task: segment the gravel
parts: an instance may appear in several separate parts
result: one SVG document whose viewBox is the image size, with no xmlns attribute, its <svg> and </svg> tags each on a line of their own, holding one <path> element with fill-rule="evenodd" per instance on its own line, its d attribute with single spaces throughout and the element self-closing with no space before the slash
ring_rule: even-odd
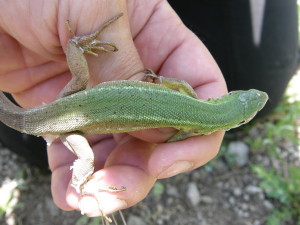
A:
<svg viewBox="0 0 300 225">
<path fill-rule="evenodd" d="M 262 225 L 266 223 L 267 216 L 278 206 L 278 202 L 268 198 L 259 186 L 260 181 L 251 170 L 251 165 L 279 166 L 279 162 L 270 158 L 266 151 L 252 153 L 248 146 L 241 140 L 229 143 L 230 154 L 236 153 L 235 165 L 231 165 L 224 156 L 218 157 L 213 163 L 188 173 L 178 175 L 169 179 L 164 179 L 159 181 L 163 191 L 160 195 L 150 193 L 144 200 L 135 206 L 122 211 L 129 225 Z M 64 212 L 55 206 L 52 199 L 50 187 L 51 175 L 43 173 L 38 169 L 5 148 L 0 146 L 0 209 L 4 207 L 7 211 L 0 219 L 0 224 L 17 225 L 85 225 L 99 224 L 95 218 L 88 219 L 82 217 L 78 211 Z M 291 140 L 280 141 L 280 147 L 284 157 L 291 163 L 299 163 L 299 157 L 295 154 L 298 150 L 296 145 Z M 262 131 L 256 127 L 249 131 L 250 138 L 254 138 Z M 10 199 L 9 205 L 4 204 Z M 293 225 L 286 223 L 282 225 Z M 237 137 L 242 136 L 236 133 Z"/>
</svg>

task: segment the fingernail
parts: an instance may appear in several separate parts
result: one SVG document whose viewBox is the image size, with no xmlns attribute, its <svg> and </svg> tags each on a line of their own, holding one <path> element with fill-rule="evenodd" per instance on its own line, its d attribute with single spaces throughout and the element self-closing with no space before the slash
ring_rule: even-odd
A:
<svg viewBox="0 0 300 225">
<path fill-rule="evenodd" d="M 103 202 L 105 202 L 105 205 L 103 205 L 103 213 L 104 211 L 107 215 L 108 214 L 110 213 L 124 208 L 127 207 L 127 202 L 124 200 L 123 200 L 116 198 L 109 198 L 107 199 L 102 199 Z M 111 204 L 107 203 L 107 200 L 111 201 Z"/>
<path fill-rule="evenodd" d="M 158 178 L 165 178 L 173 176 L 178 174 L 181 173 L 185 172 L 193 168 L 194 165 L 195 164 L 189 161 L 183 161 L 179 160 L 181 161 L 177 161 L 170 166 L 162 169 L 160 173 L 158 174 Z"/>
<path fill-rule="evenodd" d="M 87 215 L 92 217 L 101 215 L 102 213 L 107 214 L 109 214 L 116 211 L 127 207 L 127 202 L 124 200 L 119 199 L 115 196 L 111 195 L 108 193 L 100 193 L 99 196 L 98 202 L 94 201 L 97 199 L 90 200 L 92 199 L 85 199 L 87 198 L 82 199 L 85 209 L 84 211 Z"/>
</svg>

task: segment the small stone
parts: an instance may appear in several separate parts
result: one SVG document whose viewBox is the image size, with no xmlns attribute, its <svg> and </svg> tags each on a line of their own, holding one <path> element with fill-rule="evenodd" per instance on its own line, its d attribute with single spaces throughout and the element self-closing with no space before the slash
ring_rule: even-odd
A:
<svg viewBox="0 0 300 225">
<path fill-rule="evenodd" d="M 229 203 L 232 205 L 235 205 L 236 202 L 234 197 L 230 197 L 229 199 Z"/>
<path fill-rule="evenodd" d="M 236 142 L 231 142 L 228 147 L 228 153 L 233 155 L 234 157 L 234 162 L 237 166 L 241 167 L 247 164 L 249 160 L 249 148 L 244 142 L 238 141 L 234 141 Z"/>
<path fill-rule="evenodd" d="M 205 203 L 206 204 L 212 204 L 214 202 L 212 198 L 209 196 L 201 196 L 201 202 Z"/>
<path fill-rule="evenodd" d="M 241 196 L 242 195 L 242 191 L 241 188 L 236 187 L 235 189 L 234 187 L 233 194 L 236 196 Z"/>
<path fill-rule="evenodd" d="M 208 225 L 207 221 L 206 220 L 207 215 L 203 215 L 203 214 L 199 209 L 196 213 L 197 219 L 199 222 L 199 224 L 204 225 Z"/>
<path fill-rule="evenodd" d="M 216 187 L 220 188 L 218 189 L 223 189 L 224 183 L 220 181 L 218 183 L 217 181 Z"/>
<path fill-rule="evenodd" d="M 249 205 L 249 211 L 251 212 L 255 212 L 256 211 L 256 207 L 253 205 Z"/>
<path fill-rule="evenodd" d="M 237 208 L 236 212 L 239 218 L 242 218 L 244 216 L 244 212 L 242 210 L 238 209 Z"/>
<path fill-rule="evenodd" d="M 265 196 L 264 192 L 262 192 L 258 194 L 259 199 L 261 200 L 265 200 Z"/>
<path fill-rule="evenodd" d="M 261 222 L 259 220 L 255 220 L 253 224 L 254 225 L 261 225 Z"/>
<path fill-rule="evenodd" d="M 249 208 L 248 204 L 242 203 L 241 205 L 241 209 L 245 211 L 247 211 Z"/>
<path fill-rule="evenodd" d="M 178 189 L 174 186 L 170 186 L 166 188 L 166 193 L 170 196 L 175 196 L 175 197 L 179 196 Z"/>
<path fill-rule="evenodd" d="M 162 213 L 164 209 L 164 208 L 161 204 L 157 204 L 156 206 L 157 212 Z"/>
<path fill-rule="evenodd" d="M 228 167 L 226 163 L 221 160 L 218 160 L 214 166 L 217 171 L 224 172 L 228 170 Z"/>
<path fill-rule="evenodd" d="M 143 221 L 145 220 L 137 216 L 131 215 L 128 217 L 127 224 L 130 225 L 145 225 L 147 224 Z"/>
<path fill-rule="evenodd" d="M 262 165 L 265 167 L 269 167 L 271 164 L 271 160 L 269 158 L 265 157 L 262 161 Z"/>
<path fill-rule="evenodd" d="M 174 199 L 170 197 L 168 199 L 167 197 L 166 204 L 168 205 L 172 205 L 174 203 Z"/>
<path fill-rule="evenodd" d="M 258 194 L 262 192 L 261 188 L 258 187 L 253 185 L 248 185 L 250 186 L 247 186 L 245 190 L 250 194 Z"/>
<path fill-rule="evenodd" d="M 249 201 L 250 200 L 250 196 L 247 194 L 245 194 L 244 193 L 243 198 L 245 201 Z"/>
<path fill-rule="evenodd" d="M 249 218 L 250 215 L 249 212 L 244 212 L 243 215 L 244 218 Z"/>
<path fill-rule="evenodd" d="M 223 208 L 226 209 L 231 209 L 233 207 L 231 205 L 226 202 L 224 203 L 223 204 Z"/>
<path fill-rule="evenodd" d="M 163 225 L 164 223 L 165 222 L 161 219 L 157 219 L 157 221 L 156 221 L 158 225 Z"/>
<path fill-rule="evenodd" d="M 193 206 L 197 206 L 200 201 L 200 195 L 199 191 L 195 182 L 190 182 L 188 185 L 187 193 L 186 194 L 188 198 L 192 204 Z"/>
<path fill-rule="evenodd" d="M 266 208 L 267 209 L 271 211 L 274 209 L 274 205 L 270 202 L 271 201 L 265 200 L 263 203 Z"/>
<path fill-rule="evenodd" d="M 223 189 L 229 189 L 231 187 L 230 183 L 226 182 L 224 182 L 223 185 Z"/>
</svg>

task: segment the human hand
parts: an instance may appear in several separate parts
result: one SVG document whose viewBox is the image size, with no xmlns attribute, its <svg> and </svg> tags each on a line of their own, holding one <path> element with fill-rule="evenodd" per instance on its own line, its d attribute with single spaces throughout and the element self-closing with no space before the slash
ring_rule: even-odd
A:
<svg viewBox="0 0 300 225">
<path fill-rule="evenodd" d="M 73 30 L 79 35 L 90 33 L 98 28 L 104 21 L 123 11 L 126 15 L 102 32 L 99 39 L 116 43 L 120 50 L 116 53 L 108 54 L 101 53 L 98 58 L 87 56 L 92 75 L 90 85 L 91 86 L 103 81 L 118 79 L 141 79 L 137 73 L 148 67 L 163 76 L 184 79 L 194 87 L 199 97 L 204 99 L 223 95 L 226 91 L 226 87 L 220 71 L 211 56 L 195 35 L 190 32 L 182 23 L 166 1 L 138 1 L 132 0 L 126 1 L 118 0 L 85 2 L 81 1 L 63 1 L 58 2 L 26 0 L 21 3 L 12 1 L 0 7 L 3 11 L 0 20 L 0 47 L 5 50 L 0 52 L 0 89 L 11 92 L 23 107 L 31 107 L 52 101 L 68 80 L 70 76 L 63 52 L 60 46 L 66 47 L 70 35 L 64 25 L 64 21 L 69 19 Z M 94 135 L 89 138 L 95 154 L 95 179 L 100 179 L 103 184 L 126 187 L 127 191 L 115 194 L 109 193 L 100 193 L 103 204 L 103 213 L 109 213 L 121 208 L 132 206 L 143 199 L 148 193 L 157 178 L 165 178 L 194 169 L 204 164 L 217 154 L 224 132 L 218 132 L 211 135 L 194 137 L 175 143 L 153 144 L 160 143 L 173 135 L 176 131 L 172 129 L 156 129 L 127 134 L 109 135 Z M 78 209 L 78 195 L 70 185 L 71 173 L 69 169 L 75 158 L 60 142 L 55 142 L 49 148 L 49 162 L 52 172 L 52 191 L 54 200 L 59 207 L 65 210 Z M 89 197 L 84 197 L 83 204 L 88 215 L 99 215 L 98 206 L 95 200 Z M 14 19 L 12 24 L 12 15 Z"/>
</svg>

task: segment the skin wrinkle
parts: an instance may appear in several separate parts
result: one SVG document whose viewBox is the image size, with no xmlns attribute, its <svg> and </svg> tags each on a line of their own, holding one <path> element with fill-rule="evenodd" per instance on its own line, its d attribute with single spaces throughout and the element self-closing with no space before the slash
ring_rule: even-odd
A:
<svg viewBox="0 0 300 225">
<path fill-rule="evenodd" d="M 173 54 L 175 54 L 173 53 L 177 51 L 176 50 L 181 48 L 184 43 L 185 38 L 183 37 L 178 41 L 177 39 L 177 42 L 174 46 L 173 44 L 172 50 L 171 48 L 165 57 L 165 60 L 161 61 L 161 63 L 157 69 L 158 73 L 159 74 L 162 68 Z M 164 41 L 165 41 L 162 37 L 161 42 Z M 160 44 L 157 45 L 160 46 Z M 168 75 L 167 73 L 166 76 Z"/>
<path fill-rule="evenodd" d="M 65 74 L 68 72 L 63 72 L 65 73 L 57 74 L 57 76 L 56 76 L 41 82 L 36 85 L 29 88 L 21 92 L 13 93 L 13 96 L 16 101 L 20 101 L 20 98 L 25 98 L 32 99 L 30 100 L 36 104 L 32 105 L 30 101 L 29 104 L 24 104 L 23 107 L 26 108 L 33 108 L 38 106 L 47 104 L 55 100 L 56 97 L 58 92 L 66 85 L 63 85 L 69 81 L 69 74 Z M 47 85 L 51 83 L 57 83 L 57 84 L 54 89 L 49 90 L 47 86 Z M 41 90 L 45 89 L 44 93 L 46 93 L 42 96 L 39 94 Z M 59 80 L 61 82 L 56 82 Z"/>
<path fill-rule="evenodd" d="M 17 61 L 20 59 L 19 55 L 16 57 L 14 52 L 16 52 L 19 50 L 19 46 L 14 38 L 9 36 L 8 34 L 3 33 L 1 34 L 0 35 L 0 46 L 2 51 L 0 51 L 0 80 L 4 74 L 5 73 L 12 70 L 16 67 L 18 67 L 20 66 Z M 10 64 L 10 59 L 14 59 L 16 60 L 11 63 Z"/>
<path fill-rule="evenodd" d="M 63 70 L 67 70 L 67 64 L 64 62 L 60 63 L 59 61 L 58 63 L 52 62 L 47 62 L 34 67 L 29 67 L 26 71 L 27 75 L 25 77 L 24 74 L 24 68 L 20 69 L 10 72 L 6 74 L 2 75 L 1 79 L 5 80 L 5 88 L 3 88 L 3 91 L 9 90 L 10 92 L 17 93 L 25 92 L 27 90 L 35 86 L 40 84 L 41 82 L 45 82 L 49 79 L 54 78 L 52 77 L 57 76 L 57 73 Z M 17 76 L 18 77 L 17 79 L 23 80 L 25 81 L 20 81 L 17 85 L 11 81 L 10 82 L 10 78 L 15 80 Z M 21 87 L 18 85 L 20 83 Z"/>
<path fill-rule="evenodd" d="M 61 11 L 62 5 L 64 2 L 65 1 L 59 1 L 58 3 L 57 10 L 57 16 L 54 18 L 56 18 L 57 36 L 61 45 L 62 48 L 65 53 L 67 47 L 68 41 L 71 37 L 72 35 L 68 32 L 64 33 L 65 28 L 66 30 L 65 21 L 68 19 L 65 19 L 68 18 L 71 20 L 71 18 L 69 18 L 70 12 L 69 10 L 64 14 L 62 14 L 66 16 L 66 17 L 67 18 L 62 17 L 58 16 L 59 15 L 61 15 Z M 65 34 L 66 35 L 61 35 L 61 34 Z M 75 29 L 74 27 L 73 29 Z"/>
<path fill-rule="evenodd" d="M 151 13 L 145 21 L 140 27 L 138 31 L 134 34 L 133 35 L 133 40 L 137 39 L 135 38 L 139 36 L 140 36 L 140 32 L 143 32 L 143 28 L 148 26 L 150 21 L 153 16 L 154 12 L 155 13 L 154 9 L 152 12 L 151 10 Z"/>
<path fill-rule="evenodd" d="M 159 75 L 162 68 L 170 58 L 176 51 L 177 49 L 181 47 L 184 42 L 184 39 L 182 39 L 181 42 L 177 43 L 177 45 L 174 45 L 174 46 L 168 54 L 165 59 L 161 64 L 157 70 Z M 168 74 L 165 74 L 166 77 L 168 77 Z"/>
<path fill-rule="evenodd" d="M 51 2 L 56 1 L 56 4 L 50 4 L 50 6 L 46 4 L 43 2 L 41 2 L 43 10 L 41 12 L 41 17 L 42 15 L 46 15 L 50 12 L 51 16 L 48 16 L 55 19 L 55 22 L 52 23 L 55 25 L 51 25 L 48 20 L 45 21 L 44 26 L 46 30 L 50 30 L 51 32 L 54 36 L 56 38 L 55 43 L 58 43 L 58 31 L 57 27 L 58 19 L 58 4 L 59 0 L 51 0 L 53 1 Z M 62 48 L 61 45 L 59 46 L 60 50 Z M 49 7 L 51 7 L 51 10 L 49 10 Z M 50 3 L 48 2 L 47 2 L 48 4 Z"/>
<path fill-rule="evenodd" d="M 168 58 L 173 51 L 180 46 L 179 43 L 173 46 L 172 45 L 172 49 L 168 49 L 168 52 L 163 52 L 163 55 L 161 52 L 162 47 L 167 43 L 168 46 L 169 44 L 163 37 L 158 40 L 157 41 L 157 36 L 153 37 L 153 33 L 157 31 L 157 25 L 159 25 L 158 21 L 156 18 L 155 14 L 160 12 L 156 11 L 152 13 L 152 17 L 145 23 L 145 30 L 139 33 L 139 36 L 136 36 L 134 40 L 138 42 L 138 45 L 143 45 L 143 43 L 146 43 L 155 39 L 155 45 L 150 47 L 148 50 L 142 49 L 144 51 L 140 53 L 143 60 L 149 63 L 144 66 L 147 68 L 151 68 L 155 71 L 159 71 L 162 66 L 168 59 Z M 154 51 L 158 52 L 156 58 L 148 61 L 147 56 L 153 51 Z M 148 35 L 146 34 L 151 33 L 150 37 L 149 38 L 150 40 L 143 39 L 143 36 Z M 165 18 L 161 18 L 159 19 L 165 22 Z M 148 29 L 152 29 L 154 31 L 152 31 Z M 150 61 L 152 63 L 150 64 L 149 64 Z M 159 62 L 159 64 L 156 63 Z M 154 17 L 154 21 L 153 20 Z"/>
<path fill-rule="evenodd" d="M 34 29 L 31 31 L 34 35 L 34 39 L 35 39 L 39 46 L 37 54 L 40 52 L 46 52 L 48 57 L 48 55 L 55 55 L 57 54 L 62 55 L 63 55 L 63 52 L 60 44 L 59 41 L 57 32 L 54 31 L 54 29 L 50 29 L 53 27 L 48 25 L 49 24 L 47 19 L 36 20 L 36 19 L 31 16 L 30 19 L 31 25 L 32 23 L 34 27 L 38 27 L 38 29 Z M 41 6 L 42 10 L 40 12 L 40 17 L 43 18 L 48 18 L 49 11 L 53 11 L 54 10 L 47 8 L 45 11 L 43 6 L 45 6 L 44 2 L 39 0 L 38 4 L 42 4 Z M 39 38 L 41 35 L 40 33 L 45 31 L 49 34 L 47 35 L 52 37 L 48 39 L 48 44 L 51 43 L 50 46 L 52 47 L 48 48 L 50 47 L 44 45 L 44 40 Z M 56 46 L 54 52 L 49 50 L 53 50 L 55 45 Z M 51 16 L 51 18 L 57 18 L 57 16 Z M 29 10 L 33 9 L 29 6 Z M 30 15 L 35 15 L 32 13 L 30 13 Z M 58 46 L 58 52 L 56 49 Z M 36 6 L 37 5 L 33 6 L 36 7 Z M 52 42 L 53 39 L 53 44 Z"/>
</svg>

